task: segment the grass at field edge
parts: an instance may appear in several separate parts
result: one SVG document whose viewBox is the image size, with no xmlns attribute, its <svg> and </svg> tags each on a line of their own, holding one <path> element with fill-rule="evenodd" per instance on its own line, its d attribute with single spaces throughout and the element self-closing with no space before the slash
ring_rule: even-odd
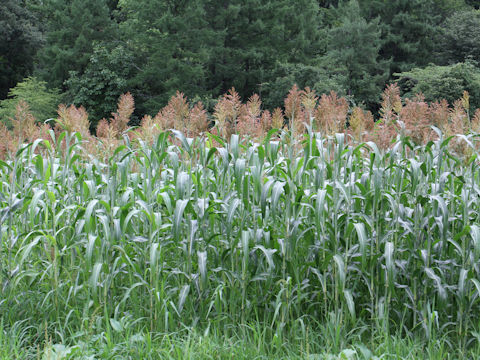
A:
<svg viewBox="0 0 480 360">
<path fill-rule="evenodd" d="M 445 339 L 432 339 L 428 342 L 397 336 L 385 337 L 377 328 L 370 341 L 364 341 L 364 328 L 349 333 L 347 337 L 334 338 L 319 331 L 308 333 L 308 341 L 303 338 L 287 339 L 282 342 L 275 338 L 269 342 L 264 342 L 261 326 L 253 326 L 230 337 L 226 337 L 219 333 L 205 332 L 201 334 L 193 329 L 186 329 L 179 333 L 160 334 L 107 331 L 89 336 L 66 338 L 64 343 L 43 342 L 35 344 L 27 329 L 16 325 L 10 329 L 0 328 L 0 360 L 25 359 L 57 360 L 64 359 L 241 359 L 308 359 L 312 360 L 401 359 L 480 359 L 480 349 L 471 349 L 467 352 L 452 348 Z"/>
</svg>

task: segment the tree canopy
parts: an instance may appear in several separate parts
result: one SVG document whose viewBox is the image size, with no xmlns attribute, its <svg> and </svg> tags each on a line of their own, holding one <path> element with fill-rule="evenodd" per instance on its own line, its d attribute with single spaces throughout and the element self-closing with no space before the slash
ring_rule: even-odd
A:
<svg viewBox="0 0 480 360">
<path fill-rule="evenodd" d="M 426 85 L 442 74 L 465 87 L 465 71 L 477 71 L 480 58 L 480 16 L 477 1 L 461 0 L 299 0 L 294 2 L 287 0 L 178 0 L 3 0 L 0 5 L 0 100 L 7 98 L 9 91 L 30 75 L 45 83 L 49 89 L 59 89 L 58 101 L 88 108 L 93 126 L 100 119 L 110 115 L 120 94 L 129 91 L 135 98 L 137 114 L 155 114 L 179 90 L 192 100 L 202 100 L 207 107 L 212 107 L 220 95 L 234 87 L 243 100 L 258 92 L 265 107 L 271 109 L 283 105 L 283 99 L 293 85 L 312 88 L 319 94 L 334 90 L 358 105 L 375 112 L 379 106 L 379 94 L 386 85 L 398 80 L 397 73 L 404 79 L 413 74 L 420 79 L 415 85 L 405 91 L 405 95 Z M 430 93 L 435 97 L 450 97 L 453 90 L 443 86 Z M 458 64 L 464 64 L 469 70 L 454 72 Z"/>
<path fill-rule="evenodd" d="M 0 102 L 0 117 L 10 126 L 10 119 L 14 118 L 19 101 L 23 100 L 27 103 L 32 111 L 32 114 L 37 120 L 42 121 L 55 117 L 57 106 L 60 100 L 60 97 L 58 89 L 47 88 L 47 83 L 39 80 L 33 77 L 28 77 L 20 82 L 8 92 L 8 98 Z"/>
<path fill-rule="evenodd" d="M 35 14 L 27 7 L 27 2 L 23 0 L 2 0 L 0 3 L 0 99 L 4 99 L 7 96 L 9 89 L 13 87 L 33 70 L 34 58 L 42 43 L 42 34 L 38 27 L 38 19 L 35 18 Z"/>
</svg>

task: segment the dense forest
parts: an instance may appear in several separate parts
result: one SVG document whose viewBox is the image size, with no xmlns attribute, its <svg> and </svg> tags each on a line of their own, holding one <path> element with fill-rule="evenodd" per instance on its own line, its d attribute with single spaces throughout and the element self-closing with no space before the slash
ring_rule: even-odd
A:
<svg viewBox="0 0 480 360">
<path fill-rule="evenodd" d="M 444 98 L 451 103 L 462 96 L 464 90 L 469 91 L 471 107 L 480 107 L 480 13 L 478 0 L 356 0 L 346 1 L 324 0 L 226 0 L 222 1 L 202 0 L 1 0 L 0 8 L 0 118 L 7 123 L 20 99 L 26 100 L 38 121 L 54 117 L 59 103 L 86 107 L 94 127 L 100 118 L 111 116 L 120 95 L 128 91 L 135 97 L 136 108 L 132 123 L 145 114 L 154 115 L 179 89 L 193 102 L 200 101 L 211 111 L 219 97 L 233 87 L 244 100 L 257 92 L 261 97 L 265 108 L 272 109 L 283 104 L 283 100 L 294 83 L 301 88 L 309 87 L 319 94 L 332 90 L 347 98 L 351 106 L 360 106 L 375 113 L 380 108 L 381 94 L 388 83 L 397 82 L 404 98 L 422 92 L 428 102 Z"/>
</svg>

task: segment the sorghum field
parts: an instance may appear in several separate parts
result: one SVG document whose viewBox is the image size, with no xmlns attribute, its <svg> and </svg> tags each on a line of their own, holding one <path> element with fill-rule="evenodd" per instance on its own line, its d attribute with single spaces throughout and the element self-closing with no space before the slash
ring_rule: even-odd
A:
<svg viewBox="0 0 480 360">
<path fill-rule="evenodd" d="M 189 136 L 187 131 L 172 130 L 149 132 L 145 124 L 133 136 L 105 135 L 123 115 L 120 108 L 111 121 L 100 123 L 94 150 L 88 131 L 44 129 L 45 136 L 24 144 L 0 162 L 0 355 L 1 359 L 194 358 L 420 359 L 478 358 L 480 351 L 480 174 L 477 133 L 446 137 L 436 126 L 418 141 L 401 129 L 400 110 L 386 107 L 385 118 L 396 117 L 399 130 L 384 147 L 369 139 L 364 127 L 358 138 L 341 128 L 337 133 L 318 128 L 314 116 L 300 129 L 294 126 L 264 132 L 261 137 L 244 137 L 220 127 L 216 135 Z M 304 100 L 298 109 L 304 114 L 309 109 Z"/>
</svg>

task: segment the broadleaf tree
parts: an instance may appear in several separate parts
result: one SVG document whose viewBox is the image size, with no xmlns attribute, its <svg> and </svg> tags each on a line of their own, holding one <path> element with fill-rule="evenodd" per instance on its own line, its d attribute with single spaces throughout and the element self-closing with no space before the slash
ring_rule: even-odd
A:
<svg viewBox="0 0 480 360">
<path fill-rule="evenodd" d="M 121 44 L 114 47 L 108 46 L 105 44 L 99 44 L 94 47 L 93 53 L 90 57 L 89 62 L 82 73 L 72 71 L 65 83 L 67 88 L 66 97 L 69 101 L 77 106 L 83 105 L 88 111 L 90 115 L 90 121 L 93 126 L 102 118 L 108 118 L 115 109 L 119 96 L 131 90 L 129 82 L 134 73 L 134 59 L 133 54 Z"/>
</svg>

